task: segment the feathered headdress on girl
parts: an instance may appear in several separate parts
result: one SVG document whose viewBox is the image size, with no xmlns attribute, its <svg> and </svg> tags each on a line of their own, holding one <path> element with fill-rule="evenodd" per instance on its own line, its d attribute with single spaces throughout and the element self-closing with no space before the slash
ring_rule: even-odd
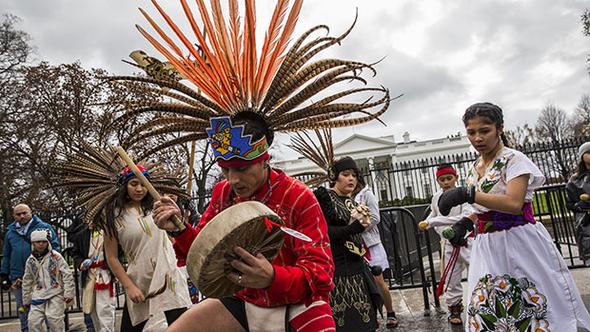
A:
<svg viewBox="0 0 590 332">
<path fill-rule="evenodd" d="M 318 171 L 312 171 L 293 174 L 294 177 L 310 178 L 304 182 L 310 186 L 317 186 L 329 181 L 335 177 L 333 166 L 334 164 L 334 152 L 331 131 L 330 129 L 323 129 L 314 131 L 319 143 L 315 143 L 311 136 L 306 132 L 300 133 L 296 133 L 296 136 L 291 138 L 291 143 L 289 147 L 308 159 L 318 166 L 322 170 Z"/>
<path fill-rule="evenodd" d="M 296 136 L 291 138 L 291 144 L 288 146 L 308 159 L 318 166 L 322 170 L 318 171 L 312 171 L 293 174 L 294 177 L 310 177 L 304 182 L 310 186 L 317 186 L 327 182 L 332 182 L 336 181 L 340 172 L 350 169 L 354 170 L 360 177 L 360 170 L 354 160 L 350 157 L 343 157 L 335 160 L 331 129 L 324 129 L 322 130 L 315 130 L 315 135 L 319 143 L 315 143 L 311 136 L 306 132 L 302 133 L 296 133 Z"/>
<path fill-rule="evenodd" d="M 176 81 L 141 77 L 114 77 L 110 78 L 145 91 L 156 92 L 170 98 L 170 101 L 148 102 L 122 102 L 127 111 L 119 120 L 124 120 L 148 112 L 162 112 L 166 114 L 144 124 L 132 135 L 131 144 L 149 137 L 170 133 L 182 133 L 179 137 L 162 143 L 146 155 L 173 145 L 209 137 L 217 159 L 222 161 L 236 158 L 251 161 L 265 156 L 276 131 L 296 131 L 308 129 L 331 128 L 360 124 L 377 118 L 387 110 L 390 102 L 389 91 L 383 87 L 350 87 L 351 82 L 368 83 L 360 75 L 364 69 L 376 74 L 371 64 L 347 60 L 334 59 L 310 60 L 318 53 L 341 42 L 351 31 L 352 26 L 340 36 L 320 36 L 312 39 L 313 34 L 329 28 L 320 25 L 308 30 L 288 48 L 303 1 L 278 0 L 258 55 L 256 37 L 256 9 L 254 0 L 244 0 L 245 15 L 240 17 L 237 0 L 228 0 L 229 14 L 225 14 L 219 0 L 210 0 L 210 11 L 202 0 L 195 1 L 203 27 L 203 33 L 186 0 L 179 0 L 191 30 L 190 36 L 181 30 L 156 1 L 151 1 L 173 34 L 168 34 L 149 14 L 140 10 L 156 33 L 157 37 L 137 26 L 142 35 L 184 76 L 197 87 L 199 91 Z M 360 102 L 342 100 L 351 95 L 361 98 Z M 250 127 L 262 133 L 261 137 L 247 133 Z M 216 128 L 231 128 L 223 133 Z M 338 88 L 338 83 L 346 84 L 346 88 Z"/>
<path fill-rule="evenodd" d="M 106 207 L 111 206 L 117 198 L 119 188 L 127 183 L 134 175 L 120 158 L 118 154 L 83 142 L 79 146 L 76 152 L 67 156 L 65 160 L 52 167 L 53 172 L 57 177 L 54 187 L 63 187 L 73 191 L 77 198 L 75 202 L 86 210 L 84 222 L 91 223 L 102 229 L 108 229 L 105 225 L 105 218 L 104 211 Z M 148 178 L 157 191 L 176 195 L 182 197 L 188 197 L 185 191 L 179 188 L 179 182 L 175 177 L 167 175 L 164 169 L 154 164 L 145 164 L 144 166 L 138 165 L 140 169 Z"/>
</svg>

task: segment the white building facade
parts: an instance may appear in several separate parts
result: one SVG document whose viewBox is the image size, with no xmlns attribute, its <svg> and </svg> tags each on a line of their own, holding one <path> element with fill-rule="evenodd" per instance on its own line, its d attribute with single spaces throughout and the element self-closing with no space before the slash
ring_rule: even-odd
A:
<svg viewBox="0 0 590 332">
<path fill-rule="evenodd" d="M 405 196 L 414 196 L 417 186 L 425 197 L 436 191 L 435 181 L 430 174 L 426 174 L 428 169 L 423 170 L 424 176 L 418 177 L 430 177 L 426 179 L 417 179 L 416 175 L 409 172 L 393 181 L 390 172 L 392 165 L 405 162 L 417 162 L 428 159 L 435 160 L 441 160 L 448 156 L 470 153 L 470 145 L 466 136 L 457 135 L 445 138 L 420 141 L 412 141 L 408 132 L 403 135 L 403 142 L 395 142 L 393 135 L 376 138 L 355 134 L 339 142 L 334 144 L 335 157 L 349 156 L 354 159 L 361 170 L 371 174 L 370 178 L 365 177 L 366 181 L 371 185 L 379 200 L 387 200 L 400 199 Z M 284 170 L 288 175 L 318 170 L 318 167 L 309 160 L 303 157 L 296 159 L 273 162 L 273 167 Z"/>
</svg>

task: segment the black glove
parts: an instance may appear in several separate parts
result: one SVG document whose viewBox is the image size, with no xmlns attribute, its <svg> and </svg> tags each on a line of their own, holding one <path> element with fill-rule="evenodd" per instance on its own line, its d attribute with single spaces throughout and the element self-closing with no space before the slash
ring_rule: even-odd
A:
<svg viewBox="0 0 590 332">
<path fill-rule="evenodd" d="M 0 274 L 0 288 L 5 291 L 9 290 L 11 286 L 11 283 L 7 274 Z"/>
<path fill-rule="evenodd" d="M 452 208 L 461 204 L 466 203 L 473 204 L 475 199 L 475 193 L 476 191 L 474 186 L 470 186 L 466 187 L 460 187 L 449 189 L 443 192 L 439 199 L 438 203 L 438 207 L 440 212 L 443 216 L 447 216 Z"/>
<path fill-rule="evenodd" d="M 579 211 L 584 212 L 590 212 L 590 201 L 578 201 L 578 202 L 574 204 L 574 208 Z"/>
<path fill-rule="evenodd" d="M 450 243 L 454 246 L 464 246 L 468 243 L 465 237 L 469 231 L 470 232 L 474 230 L 474 224 L 471 219 L 467 218 L 468 217 L 464 217 L 458 221 L 451 227 L 454 232 L 453 238 L 448 239 Z"/>
</svg>

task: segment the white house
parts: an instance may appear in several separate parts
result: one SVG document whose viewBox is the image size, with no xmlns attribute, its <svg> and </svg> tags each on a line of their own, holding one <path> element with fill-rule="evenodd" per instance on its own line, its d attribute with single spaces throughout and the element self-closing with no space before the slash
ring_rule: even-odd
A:
<svg viewBox="0 0 590 332">
<path fill-rule="evenodd" d="M 375 138 L 358 134 L 354 134 L 339 142 L 334 144 L 335 157 L 349 156 L 355 159 L 359 168 L 373 170 L 370 181 L 374 184 L 373 188 L 380 200 L 394 199 L 406 195 L 412 195 L 417 185 L 421 186 L 421 190 L 432 193 L 433 189 L 432 181 L 418 184 L 413 179 L 401 180 L 408 183 L 397 183 L 403 190 L 393 190 L 391 181 L 384 179 L 387 175 L 378 170 L 387 168 L 396 163 L 466 153 L 470 151 L 470 144 L 466 136 L 453 136 L 445 138 L 417 141 L 411 140 L 408 131 L 403 136 L 403 142 L 395 142 L 393 135 Z M 296 159 L 273 162 L 273 166 L 281 169 L 290 175 L 310 171 L 318 170 L 318 167 L 303 156 Z"/>
</svg>

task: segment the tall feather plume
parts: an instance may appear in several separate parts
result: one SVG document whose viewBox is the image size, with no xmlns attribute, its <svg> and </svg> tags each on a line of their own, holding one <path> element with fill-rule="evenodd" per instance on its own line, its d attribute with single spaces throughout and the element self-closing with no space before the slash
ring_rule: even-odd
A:
<svg viewBox="0 0 590 332">
<path fill-rule="evenodd" d="M 221 7 L 220 0 L 211 0 L 208 8 L 203 0 L 191 1 L 194 11 L 186 0 L 179 0 L 192 33 L 185 33 L 155 0 L 151 0 L 161 19 L 160 23 L 144 10 L 140 9 L 153 31 L 137 26 L 141 34 L 185 77 L 199 90 L 182 83 L 154 79 L 123 77 L 113 77 L 109 79 L 133 86 L 139 91 L 156 91 L 160 87 L 166 87 L 161 96 L 169 98 L 153 105 L 117 101 L 123 114 L 119 120 L 124 120 L 145 112 L 163 112 L 159 118 L 178 117 L 190 118 L 197 121 L 177 121 L 175 126 L 165 121 L 153 121 L 141 127 L 142 132 L 134 132 L 134 139 L 183 132 L 182 137 L 163 142 L 154 151 L 185 142 L 190 137 L 206 138 L 204 124 L 212 117 L 226 115 L 233 116 L 244 111 L 257 113 L 266 121 L 270 131 L 297 131 L 324 128 L 332 128 L 360 124 L 377 119 L 387 110 L 391 99 L 387 88 L 367 86 L 366 72 L 375 76 L 374 65 L 351 60 L 329 59 L 313 60 L 319 53 L 342 42 L 350 33 L 357 20 L 339 36 L 330 36 L 328 28 L 322 25 L 311 28 L 295 40 L 291 41 L 304 0 L 278 0 L 267 28 L 262 46 L 258 55 L 256 44 L 256 15 L 255 0 L 244 0 L 244 13 L 240 14 L 237 0 L 229 0 L 226 8 Z M 202 26 L 198 25 L 194 14 L 199 15 Z M 164 29 L 173 31 L 167 34 Z"/>
<path fill-rule="evenodd" d="M 126 166 L 117 153 L 82 142 L 73 154 L 66 155 L 64 160 L 52 166 L 51 169 L 55 177 L 54 188 L 64 188 L 71 191 L 77 198 L 75 203 L 86 210 L 84 222 L 93 224 L 99 228 L 107 231 L 104 216 L 104 209 L 112 204 L 117 197 L 119 173 Z M 186 192 L 179 187 L 180 181 L 167 173 L 157 164 L 143 164 L 150 173 L 150 181 L 157 190 L 163 193 L 175 194 L 180 197 L 188 198 Z"/>
<path fill-rule="evenodd" d="M 319 167 L 322 171 L 303 172 L 292 175 L 295 177 L 309 177 L 309 179 L 304 182 L 310 186 L 318 186 L 328 181 L 329 177 L 329 169 L 334 165 L 334 153 L 331 130 L 327 129 L 318 130 L 314 130 L 315 136 L 318 142 L 317 144 L 307 132 L 297 133 L 291 139 L 291 143 L 289 147 L 299 153 L 303 156 L 310 160 Z"/>
</svg>

